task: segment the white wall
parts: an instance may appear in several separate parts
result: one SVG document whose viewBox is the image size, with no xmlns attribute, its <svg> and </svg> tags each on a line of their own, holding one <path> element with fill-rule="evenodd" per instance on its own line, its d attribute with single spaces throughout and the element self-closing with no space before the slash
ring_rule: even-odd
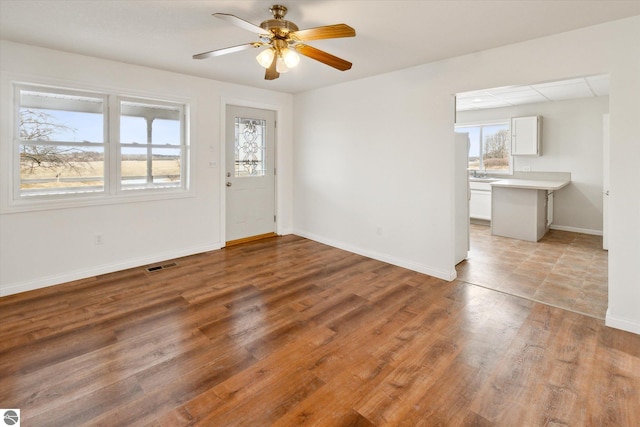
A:
<svg viewBox="0 0 640 427">
<path fill-rule="evenodd" d="M 453 183 L 453 94 L 478 89 L 564 79 L 582 75 L 610 74 L 611 154 L 611 225 L 608 324 L 640 333 L 640 271 L 636 266 L 640 253 L 640 197 L 637 188 L 640 177 L 640 96 L 640 50 L 637 45 L 640 35 L 640 16 L 469 55 L 301 94 L 294 96 L 294 232 L 325 242 L 446 278 L 454 276 Z M 377 234 L 379 225 L 383 235 Z"/>
<path fill-rule="evenodd" d="M 292 228 L 291 185 L 291 95 L 224 83 L 141 67 L 2 41 L 0 45 L 1 88 L 0 99 L 1 116 L 2 171 L 0 178 L 1 197 L 6 207 L 10 192 L 10 183 L 12 111 L 12 80 L 58 85 L 81 89 L 97 89 L 132 95 L 187 98 L 192 106 L 191 129 L 191 142 L 194 153 L 192 192 L 190 197 L 176 199 L 112 204 L 86 207 L 0 214 L 0 296 L 172 258 L 220 248 L 223 244 L 223 201 L 221 144 L 224 101 L 273 109 L 278 112 L 278 233 L 287 234 Z M 94 245 L 94 236 L 97 232 L 104 236 L 104 245 Z M 219 165 L 213 169 L 208 166 L 211 160 Z"/>
<path fill-rule="evenodd" d="M 455 277 L 453 258 L 452 172 L 450 168 L 453 112 L 453 96 L 447 91 L 430 91 L 442 77 L 430 76 L 429 67 L 415 68 L 297 95 L 294 101 L 294 140 L 294 232 L 339 247 L 449 280 Z"/>
<path fill-rule="evenodd" d="M 603 133 L 602 129 L 603 115 L 609 111 L 609 97 L 598 97 L 530 104 L 504 108 L 497 108 L 457 112 L 457 119 L 459 123 L 498 119 L 507 119 L 520 116 L 539 115 L 543 117 L 542 148 L 543 156 L 514 156 L 514 171 L 522 171 L 524 166 L 529 166 L 531 171 L 542 172 L 571 172 L 572 184 L 554 194 L 554 217 L 553 228 L 593 234 L 602 234 L 602 229 Z"/>
</svg>

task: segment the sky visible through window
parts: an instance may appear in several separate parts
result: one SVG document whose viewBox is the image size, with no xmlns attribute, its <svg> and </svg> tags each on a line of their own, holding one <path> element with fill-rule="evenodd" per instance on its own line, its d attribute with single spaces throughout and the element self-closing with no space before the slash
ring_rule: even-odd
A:
<svg viewBox="0 0 640 427">
<path fill-rule="evenodd" d="M 38 110 L 49 115 L 56 123 L 64 125 L 67 129 L 60 129 L 49 138 L 54 141 L 77 142 L 89 142 L 102 143 L 104 138 L 103 125 L 103 118 L 101 114 L 54 110 Z M 147 144 L 146 122 L 142 117 L 136 117 L 122 116 L 120 122 L 121 143 L 136 143 Z M 180 146 L 180 122 L 176 120 L 155 119 L 153 125 L 153 143 L 162 145 L 167 144 L 174 146 Z M 137 152 L 135 148 L 123 147 L 121 151 L 125 154 Z"/>
</svg>

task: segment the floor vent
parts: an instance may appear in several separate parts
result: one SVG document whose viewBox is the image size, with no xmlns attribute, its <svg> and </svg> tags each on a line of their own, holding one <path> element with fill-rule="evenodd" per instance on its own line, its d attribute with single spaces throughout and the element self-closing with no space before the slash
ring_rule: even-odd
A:
<svg viewBox="0 0 640 427">
<path fill-rule="evenodd" d="M 173 262 L 167 264 L 157 265 L 149 267 L 146 268 L 146 271 L 150 273 L 157 272 L 159 271 L 177 266 L 177 263 Z"/>
</svg>

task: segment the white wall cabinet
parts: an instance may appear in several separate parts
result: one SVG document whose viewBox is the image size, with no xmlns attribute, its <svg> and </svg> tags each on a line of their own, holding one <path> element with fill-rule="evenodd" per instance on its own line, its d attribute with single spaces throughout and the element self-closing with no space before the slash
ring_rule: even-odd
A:
<svg viewBox="0 0 640 427">
<path fill-rule="evenodd" d="M 472 181 L 469 183 L 470 187 L 469 216 L 474 219 L 491 220 L 491 186 L 489 183 L 477 182 Z"/>
<path fill-rule="evenodd" d="M 541 156 L 541 130 L 542 118 L 539 116 L 531 116 L 529 117 L 515 117 L 511 119 L 511 126 L 512 150 L 511 154 L 514 156 Z"/>
</svg>

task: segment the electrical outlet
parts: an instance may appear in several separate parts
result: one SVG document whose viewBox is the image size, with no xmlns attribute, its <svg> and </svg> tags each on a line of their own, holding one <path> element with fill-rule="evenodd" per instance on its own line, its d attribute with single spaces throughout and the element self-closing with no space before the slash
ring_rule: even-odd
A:
<svg viewBox="0 0 640 427">
<path fill-rule="evenodd" d="M 531 166 L 529 165 L 525 165 L 527 166 L 523 166 L 522 169 L 523 172 L 530 172 L 531 170 Z"/>
</svg>

